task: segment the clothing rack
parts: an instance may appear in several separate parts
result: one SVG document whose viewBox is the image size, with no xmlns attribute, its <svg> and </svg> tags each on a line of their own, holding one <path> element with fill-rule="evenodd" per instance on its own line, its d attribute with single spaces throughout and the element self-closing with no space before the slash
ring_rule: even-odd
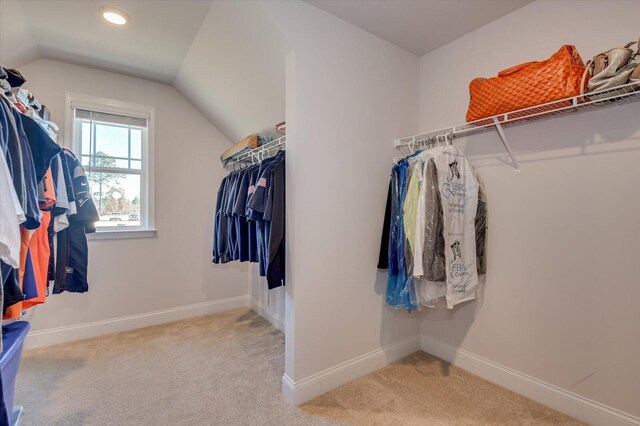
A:
<svg viewBox="0 0 640 426">
<path fill-rule="evenodd" d="M 448 143 L 455 137 L 464 137 L 486 132 L 495 129 L 498 133 L 503 144 L 513 163 L 516 173 L 520 175 L 520 168 L 508 142 L 503 127 L 513 126 L 529 122 L 562 116 L 566 115 L 640 100 L 640 82 L 634 82 L 608 89 L 592 92 L 585 94 L 509 112 L 413 136 L 395 139 L 394 144 L 395 148 L 406 154 L 410 154 L 423 147 L 443 142 Z"/>
<path fill-rule="evenodd" d="M 49 296 L 49 286 L 53 282 L 53 294 L 69 291 L 86 292 L 86 275 L 70 285 L 67 276 L 77 276 L 78 271 L 86 270 L 86 262 L 76 256 L 87 258 L 86 234 L 90 217 L 85 213 L 94 202 L 80 199 L 77 194 L 89 194 L 86 189 L 88 185 L 84 172 L 78 173 L 78 168 L 82 169 L 82 164 L 73 154 L 65 152 L 57 143 L 58 125 L 49 119 L 48 110 L 29 92 L 20 98 L 4 79 L 0 79 L 0 108 L 3 112 L 0 123 L 10 137 L 6 140 L 0 134 L 0 144 L 6 150 L 4 156 L 0 157 L 5 175 L 1 191 L 3 195 L 2 203 L 12 203 L 12 211 L 16 220 L 6 222 L 13 231 L 5 233 L 3 228 L 2 242 L 20 249 L 20 259 L 16 259 L 13 251 L 11 264 L 4 255 L 2 260 L 3 272 L 0 282 L 3 298 L 3 335 L 2 380 L 4 407 L 0 412 L 0 423 L 17 426 L 24 412 L 24 407 L 14 404 L 15 383 L 25 338 L 30 328 L 30 320 L 35 306 L 44 303 Z M 19 195 L 15 190 L 15 174 L 20 173 L 20 183 L 27 189 Z M 67 219 L 70 214 L 78 215 L 80 225 L 73 224 Z M 75 229 L 83 228 L 80 233 L 74 232 L 75 237 L 70 238 L 71 226 Z M 50 268 L 43 268 L 43 260 L 48 264 Z M 65 273 L 70 269 L 75 271 L 73 275 Z M 72 260 L 68 253 L 77 253 Z M 53 250 L 54 244 L 52 237 L 58 239 Z M 65 253 L 64 258 L 60 261 L 60 253 Z M 64 275 L 56 274 L 60 270 L 65 271 Z M 37 208 L 38 213 L 36 221 L 34 212 Z M 75 208 L 71 214 L 71 203 Z M 26 260 L 22 257 L 26 249 Z M 3 214 L 2 220 L 9 219 Z M 31 155 L 21 155 L 28 151 Z M 65 156 L 64 164 L 60 156 Z"/>
<path fill-rule="evenodd" d="M 286 135 L 264 144 L 254 149 L 242 152 L 235 156 L 228 159 L 224 162 L 224 168 L 233 169 L 237 166 L 243 167 L 249 165 L 256 164 L 267 158 L 274 156 L 279 151 L 285 149 L 286 143 Z"/>
<path fill-rule="evenodd" d="M 43 128 L 49 135 L 53 141 L 57 143 L 57 133 L 61 130 L 58 124 L 51 120 L 46 120 L 37 115 L 37 111 L 34 110 L 34 106 L 30 104 L 28 114 L 22 111 L 15 105 L 16 99 L 15 95 L 12 93 L 8 94 L 0 92 L 0 96 L 7 100 L 10 104 L 11 108 L 17 110 L 20 114 L 24 114 L 28 116 L 40 124 Z M 34 96 L 34 103 L 40 104 Z"/>
</svg>

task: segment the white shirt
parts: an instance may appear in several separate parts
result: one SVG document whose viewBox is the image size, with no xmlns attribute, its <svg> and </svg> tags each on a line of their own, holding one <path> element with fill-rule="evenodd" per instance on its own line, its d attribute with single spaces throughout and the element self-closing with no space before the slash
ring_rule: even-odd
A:
<svg viewBox="0 0 640 426">
<path fill-rule="evenodd" d="M 67 188 L 66 183 L 64 178 L 65 174 L 61 158 L 59 153 L 52 161 L 57 161 L 57 170 L 58 168 L 56 187 L 56 202 L 55 206 L 66 210 L 65 213 L 58 215 L 53 218 L 54 222 L 54 230 L 56 233 L 68 227 L 69 225 L 68 215 L 71 214 L 71 204 L 68 199 Z"/>
<path fill-rule="evenodd" d="M 0 259 L 7 264 L 14 268 L 19 268 L 21 242 L 19 225 L 26 220 L 24 212 L 21 206 L 15 190 L 9 169 L 5 157 L 0 154 Z"/>
</svg>

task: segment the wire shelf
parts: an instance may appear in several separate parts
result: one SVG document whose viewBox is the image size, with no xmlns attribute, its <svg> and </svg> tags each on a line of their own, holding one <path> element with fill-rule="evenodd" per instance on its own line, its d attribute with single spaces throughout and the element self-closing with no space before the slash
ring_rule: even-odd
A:
<svg viewBox="0 0 640 426">
<path fill-rule="evenodd" d="M 224 161 L 223 162 L 223 166 L 230 169 L 239 166 L 241 167 L 258 163 L 267 158 L 274 156 L 278 151 L 286 149 L 286 136 L 281 137 L 273 140 L 251 150 L 244 151 Z"/>
<path fill-rule="evenodd" d="M 404 152 L 408 149 L 410 153 L 424 146 L 433 144 L 459 137 L 463 137 L 484 132 L 495 129 L 502 133 L 502 127 L 510 127 L 534 121 L 538 121 L 556 117 L 640 100 L 640 82 L 635 82 L 608 89 L 585 94 L 518 110 L 497 115 L 413 136 L 395 140 L 394 147 Z"/>
</svg>

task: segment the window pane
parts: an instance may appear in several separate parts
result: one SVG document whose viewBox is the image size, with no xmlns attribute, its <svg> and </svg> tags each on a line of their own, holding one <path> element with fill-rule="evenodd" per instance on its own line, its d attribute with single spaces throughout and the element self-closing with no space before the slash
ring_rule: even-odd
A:
<svg viewBox="0 0 640 426">
<path fill-rule="evenodd" d="M 129 169 L 129 164 L 128 160 L 122 159 L 116 159 L 108 157 L 93 157 L 93 161 L 88 167 L 93 167 L 91 166 L 99 167 L 120 168 Z"/>
<path fill-rule="evenodd" d="M 93 198 L 100 216 L 100 220 L 96 224 L 97 227 L 115 227 L 140 226 L 141 208 L 141 180 L 139 175 L 135 175 L 120 173 L 113 173 L 91 172 L 87 169 L 87 177 L 89 181 Z"/>
<path fill-rule="evenodd" d="M 90 157 L 85 155 L 83 155 L 81 160 L 82 164 L 85 168 L 89 166 L 90 162 Z"/>
<path fill-rule="evenodd" d="M 128 157 L 128 128 L 103 124 L 96 124 L 96 155 L 119 157 Z"/>
<path fill-rule="evenodd" d="M 136 160 L 132 160 L 131 163 L 131 169 L 135 169 L 140 170 L 141 168 L 141 161 Z"/>
<path fill-rule="evenodd" d="M 141 159 L 141 151 L 142 133 L 141 129 L 131 128 L 131 158 Z"/>
<path fill-rule="evenodd" d="M 83 155 L 91 155 L 91 126 L 89 122 L 83 121 L 81 123 L 81 147 Z"/>
</svg>

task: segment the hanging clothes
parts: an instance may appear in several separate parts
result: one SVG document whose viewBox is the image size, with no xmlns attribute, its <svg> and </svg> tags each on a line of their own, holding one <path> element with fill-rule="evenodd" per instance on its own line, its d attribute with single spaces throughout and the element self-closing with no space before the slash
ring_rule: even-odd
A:
<svg viewBox="0 0 640 426">
<path fill-rule="evenodd" d="M 418 287 L 420 292 L 419 296 L 422 305 L 432 306 L 446 295 L 446 287 L 445 244 L 443 232 L 443 214 L 436 167 L 433 157 L 426 153 L 428 161 L 424 171 L 424 185 L 420 194 L 420 204 L 422 208 L 422 220 L 417 222 L 416 226 L 422 232 L 420 241 L 423 243 L 417 248 L 421 252 L 422 266 L 422 275 L 414 274 L 420 279 Z"/>
<path fill-rule="evenodd" d="M 476 252 L 478 275 L 486 274 L 487 264 L 487 256 L 486 252 L 487 236 L 488 223 L 487 216 L 487 197 L 483 182 L 479 178 L 479 176 L 475 175 L 479 185 L 478 190 L 478 203 L 475 222 Z"/>
<path fill-rule="evenodd" d="M 382 235 L 381 240 L 381 244 L 379 253 L 379 257 L 377 267 L 379 269 L 388 269 L 389 261 L 389 233 L 391 217 L 391 205 L 392 189 L 391 191 L 392 184 L 390 180 L 387 195 L 387 201 L 386 201 Z"/>
<path fill-rule="evenodd" d="M 406 237 L 404 231 L 404 220 L 403 207 L 407 190 L 407 178 L 409 166 L 409 161 L 405 158 L 392 169 L 392 193 L 391 222 L 389 244 L 389 261 L 386 297 L 386 302 L 397 309 L 415 310 L 417 308 L 415 290 L 409 283 L 409 274 L 410 264 L 406 258 Z"/>
<path fill-rule="evenodd" d="M 444 299 L 449 309 L 460 303 L 475 298 L 478 281 L 478 273 L 486 273 L 486 197 L 467 160 L 458 148 L 452 145 L 417 152 L 400 161 L 392 170 L 391 213 L 389 222 L 385 222 L 390 236 L 388 252 L 389 267 L 386 300 L 393 308 L 413 310 L 419 305 L 432 306 Z"/>
<path fill-rule="evenodd" d="M 271 177 L 269 194 L 265 207 L 264 220 L 269 223 L 269 242 L 267 251 L 268 255 L 267 279 L 269 289 L 281 286 L 285 284 L 285 213 L 286 209 L 285 190 L 286 186 L 285 177 L 286 176 L 284 158 L 284 151 L 281 160 L 274 168 Z"/>
<path fill-rule="evenodd" d="M 27 229 L 36 229 L 40 223 L 40 213 L 38 207 L 37 182 L 35 168 L 31 151 L 22 126 L 21 114 L 11 107 L 10 102 L 3 97 L 0 97 L 0 105 L 4 110 L 5 114 L 3 116 L 4 120 L 3 127 L 8 128 L 7 151 L 7 163 L 12 165 L 12 177 L 17 195 L 19 199 L 26 218 L 24 225 Z"/>
<path fill-rule="evenodd" d="M 444 222 L 443 232 L 445 243 L 446 284 L 446 297 L 447 306 L 450 310 L 455 305 L 475 298 L 478 282 L 475 233 L 475 218 L 477 210 L 478 196 L 478 183 L 473 174 L 472 168 L 460 150 L 455 146 L 451 145 L 443 149 L 439 155 L 434 156 L 438 178 Z"/>
<path fill-rule="evenodd" d="M 280 151 L 276 156 L 261 162 L 254 190 L 247 200 L 247 215 L 249 219 L 256 222 L 256 233 L 258 261 L 260 268 L 260 275 L 268 278 L 269 289 L 283 285 L 274 275 L 270 280 L 268 270 L 272 259 L 269 254 L 273 251 L 276 255 L 278 245 L 283 240 L 284 230 L 284 221 L 282 221 L 282 235 L 274 234 L 274 243 L 271 242 L 272 216 L 284 219 L 284 207 L 277 206 L 278 211 L 274 212 L 274 191 L 280 190 L 284 191 L 284 151 Z M 274 174 L 278 168 L 282 171 L 282 179 L 278 182 L 279 188 L 275 187 Z"/>
<path fill-rule="evenodd" d="M 99 219 L 98 211 L 92 199 L 84 169 L 76 156 L 70 151 L 65 149 L 63 155 L 65 156 L 66 174 L 72 177 L 71 188 L 77 213 L 69 215 L 68 219 L 69 225 L 57 233 L 58 239 L 56 271 L 53 294 L 58 294 L 65 291 L 82 293 L 88 291 L 88 247 L 86 234 L 96 232 L 95 224 Z"/>
<path fill-rule="evenodd" d="M 264 160 L 259 164 L 231 173 L 223 179 L 217 193 L 214 221 L 213 256 L 213 263 L 225 263 L 237 260 L 243 262 L 247 261 L 258 263 L 260 276 L 266 277 L 269 290 L 285 284 L 284 266 L 285 192 L 285 152 L 281 151 L 275 156 Z"/>
<path fill-rule="evenodd" d="M 0 209 L 0 275 L 1 279 L 0 294 L 4 319 L 18 319 L 24 310 L 45 302 L 48 295 L 50 281 L 55 280 L 54 293 L 65 291 L 83 292 L 87 290 L 87 262 L 88 256 L 86 233 L 95 232 L 95 223 L 99 218 L 89 190 L 89 186 L 80 162 L 71 152 L 62 149 L 36 119 L 38 114 L 28 108 L 20 110 L 9 97 L 2 93 L 0 101 L 0 190 L 3 194 Z M 3 87 L 8 87 L 7 81 L 3 80 Z"/>
<path fill-rule="evenodd" d="M 3 309 L 3 319 L 12 320 L 20 318 L 24 310 L 45 302 L 49 293 L 49 282 L 55 279 L 55 292 L 66 291 L 86 291 L 88 287 L 86 275 L 88 255 L 86 233 L 95 231 L 95 223 L 99 219 L 82 166 L 75 156 L 68 151 L 63 151 L 35 117 L 40 119 L 31 107 L 16 103 L 11 91 L 11 84 L 21 85 L 25 79 L 15 70 L 6 70 L 0 66 L 0 285 L 0 303 Z M 7 407 L 2 403 L 0 407 L 0 425 L 9 424 L 11 406 Z"/>
<path fill-rule="evenodd" d="M 421 208 L 419 216 L 420 220 L 416 222 L 417 241 L 416 246 L 416 257 L 422 260 L 420 267 L 414 270 L 414 276 L 419 277 L 424 276 L 427 280 L 438 282 L 445 280 L 445 257 L 443 230 L 443 215 L 435 162 L 433 158 L 429 156 L 422 180 L 426 183 L 422 187 L 419 196 L 420 200 L 419 204 Z"/>
</svg>

